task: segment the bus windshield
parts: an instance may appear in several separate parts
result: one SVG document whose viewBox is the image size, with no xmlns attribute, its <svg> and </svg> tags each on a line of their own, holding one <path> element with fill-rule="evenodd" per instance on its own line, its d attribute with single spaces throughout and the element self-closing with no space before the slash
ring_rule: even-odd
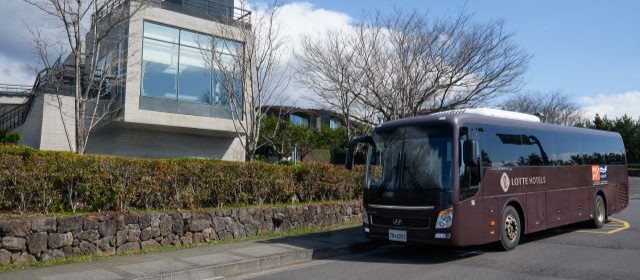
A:
<svg viewBox="0 0 640 280">
<path fill-rule="evenodd" d="M 370 203 L 374 203 L 401 205 L 434 205 L 450 202 L 450 196 L 452 187 L 453 149 L 452 128 L 445 126 L 430 126 L 426 127 L 408 126 L 374 133 L 373 137 L 375 145 L 369 149 L 369 158 L 366 173 L 366 187 L 365 198 Z M 443 197 L 447 201 L 442 201 Z"/>
</svg>

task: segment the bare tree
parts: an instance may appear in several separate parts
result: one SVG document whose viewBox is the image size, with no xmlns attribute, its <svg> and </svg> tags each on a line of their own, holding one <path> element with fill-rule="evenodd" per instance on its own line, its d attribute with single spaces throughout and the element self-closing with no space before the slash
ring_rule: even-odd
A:
<svg viewBox="0 0 640 280">
<path fill-rule="evenodd" d="M 61 64 L 61 59 L 62 55 L 65 51 L 64 45 L 60 42 L 50 41 L 43 34 L 41 27 L 29 27 L 32 39 L 32 47 L 34 52 L 40 61 L 40 65 L 43 69 L 36 67 L 32 70 L 37 73 L 35 87 L 41 87 L 44 85 L 47 89 L 40 89 L 36 88 L 35 94 L 40 94 L 42 90 L 52 93 L 55 98 L 54 104 L 48 104 L 58 109 L 60 118 L 68 145 L 69 151 L 75 150 L 75 138 L 70 129 L 70 125 L 66 122 L 74 117 L 74 112 L 67 112 L 63 105 L 62 93 L 66 91 L 64 80 L 64 68 Z M 55 61 L 55 54 L 59 55 Z"/>
<path fill-rule="evenodd" d="M 323 105 L 326 110 L 339 110 L 347 130 L 347 137 L 351 138 L 352 126 L 351 119 L 357 116 L 362 116 L 357 109 L 362 108 L 358 103 L 358 97 L 361 93 L 361 83 L 358 82 L 358 78 L 354 63 L 356 58 L 351 39 L 346 31 L 328 31 L 322 40 L 314 40 L 308 36 L 302 38 L 302 46 L 301 51 L 295 54 L 297 64 L 295 77 L 297 81 L 314 91 L 317 96 L 316 102 Z M 364 118 L 359 120 L 364 121 Z"/>
<path fill-rule="evenodd" d="M 120 98 L 115 89 L 121 83 L 124 76 L 122 72 L 122 63 L 125 58 L 122 54 L 122 44 L 127 37 L 125 29 L 130 19 L 149 4 L 143 0 L 22 0 L 32 5 L 53 19 L 56 24 L 64 31 L 64 37 L 63 50 L 70 52 L 68 59 L 64 60 L 56 76 L 58 80 L 54 82 L 57 86 L 49 86 L 44 89 L 56 95 L 59 101 L 61 95 L 74 96 L 75 139 L 71 145 L 77 153 L 84 154 L 92 131 L 97 127 L 107 122 L 122 106 Z M 45 67 L 51 67 L 47 45 L 52 44 L 44 40 L 37 28 L 32 28 L 34 45 L 41 46 L 36 51 L 39 55 Z M 60 84 L 69 84 L 70 88 L 59 86 Z"/>
<path fill-rule="evenodd" d="M 542 121 L 548 123 L 573 126 L 582 122 L 582 114 L 579 105 L 573 102 L 568 95 L 556 90 L 547 93 L 535 92 L 523 92 L 512 96 L 508 98 L 501 103 L 500 107 L 507 110 L 531 114 L 541 114 Z"/>
<path fill-rule="evenodd" d="M 260 137 L 260 125 L 271 105 L 277 105 L 281 97 L 281 92 L 289 85 L 289 80 L 282 62 L 282 56 L 285 49 L 285 38 L 281 35 L 281 30 L 276 18 L 283 4 L 282 0 L 272 0 L 267 3 L 263 10 L 258 10 L 249 16 L 248 14 L 232 15 L 223 20 L 224 25 L 213 25 L 212 36 L 204 40 L 199 40 L 198 44 L 200 48 L 206 64 L 214 71 L 217 85 L 215 91 L 219 90 L 225 99 L 222 105 L 227 105 L 233 120 L 233 124 L 241 145 L 245 151 L 245 159 L 251 162 L 259 146 L 258 141 Z M 239 4 L 239 10 L 244 11 L 249 7 L 247 1 L 241 0 Z M 232 40 L 220 40 L 226 38 Z"/>
<path fill-rule="evenodd" d="M 357 101 L 352 103 L 374 111 L 368 116 L 378 122 L 452 109 L 476 106 L 494 98 L 500 93 L 516 89 L 531 57 L 511 41 L 511 35 L 503 31 L 503 22 L 497 21 L 481 24 L 472 22 L 468 15 L 461 13 L 455 16 L 430 20 L 426 15 L 415 11 L 410 13 L 396 11 L 388 15 L 377 13 L 367 16 L 356 25 L 348 40 L 329 40 L 326 36 L 306 44 L 299 56 L 306 62 L 304 69 L 313 73 L 304 74 L 322 82 L 322 87 L 315 86 L 314 82 L 305 82 L 308 86 L 326 96 L 332 91 L 326 89 L 341 89 L 344 81 L 340 75 L 325 70 L 336 58 L 330 51 L 342 50 L 354 56 L 348 56 L 351 70 L 345 71 L 355 84 L 353 92 L 345 93 Z M 339 104 L 339 95 L 331 98 Z"/>
</svg>

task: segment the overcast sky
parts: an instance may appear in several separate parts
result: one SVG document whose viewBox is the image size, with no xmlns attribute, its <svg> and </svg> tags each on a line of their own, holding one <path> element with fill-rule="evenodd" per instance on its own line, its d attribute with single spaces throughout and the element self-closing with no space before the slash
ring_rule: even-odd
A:
<svg viewBox="0 0 640 280">
<path fill-rule="evenodd" d="M 525 90 L 548 91 L 559 89 L 572 96 L 583 108 L 586 114 L 591 116 L 598 112 L 613 117 L 628 113 L 636 118 L 640 115 L 640 1 L 512 1 L 496 0 L 474 1 L 445 1 L 337 0 L 312 0 L 305 2 L 291 0 L 283 9 L 280 19 L 292 51 L 299 46 L 299 37 L 303 34 L 319 34 L 326 30 L 346 28 L 366 9 L 388 10 L 394 7 L 407 10 L 415 9 L 437 16 L 458 12 L 463 6 L 479 22 L 497 19 L 505 19 L 507 31 L 515 33 L 514 41 L 534 56 L 527 74 Z M 0 83 L 31 84 L 34 76 L 30 66 L 37 66 L 37 62 L 32 53 L 26 24 L 52 24 L 41 13 L 18 0 L 1 0 L 0 13 Z M 294 85 L 289 92 L 290 99 L 305 104 L 304 98 L 311 93 Z"/>
</svg>

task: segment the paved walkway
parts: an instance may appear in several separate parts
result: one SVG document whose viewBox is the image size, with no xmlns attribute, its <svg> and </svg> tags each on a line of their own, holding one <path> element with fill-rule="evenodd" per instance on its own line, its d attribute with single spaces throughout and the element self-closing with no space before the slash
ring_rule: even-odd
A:
<svg viewBox="0 0 640 280">
<path fill-rule="evenodd" d="M 192 280 L 201 279 L 215 279 L 259 271 L 265 269 L 306 262 L 316 259 L 328 258 L 350 253 L 354 250 L 375 245 L 361 233 L 361 227 L 353 227 L 321 233 L 309 234 L 294 237 L 206 246 L 189 249 L 158 253 L 129 256 L 114 257 L 96 261 L 62 265 L 51 267 L 0 273 L 0 279 L 12 279 L 70 280 L 91 279 L 109 280 L 126 279 L 188 279 Z"/>
</svg>

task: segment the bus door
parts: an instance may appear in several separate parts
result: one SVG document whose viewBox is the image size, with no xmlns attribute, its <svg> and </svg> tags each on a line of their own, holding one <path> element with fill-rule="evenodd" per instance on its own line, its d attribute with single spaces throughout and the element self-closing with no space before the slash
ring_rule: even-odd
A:
<svg viewBox="0 0 640 280">
<path fill-rule="evenodd" d="M 457 221 L 456 233 L 454 234 L 462 243 L 459 245 L 465 245 L 480 244 L 484 242 L 484 226 L 485 222 L 483 204 L 483 196 L 480 190 L 481 186 L 482 168 L 479 147 L 479 128 L 471 126 L 460 128 L 458 145 L 459 155 L 459 184 L 458 201 L 456 209 L 454 212 L 454 221 Z"/>
</svg>

